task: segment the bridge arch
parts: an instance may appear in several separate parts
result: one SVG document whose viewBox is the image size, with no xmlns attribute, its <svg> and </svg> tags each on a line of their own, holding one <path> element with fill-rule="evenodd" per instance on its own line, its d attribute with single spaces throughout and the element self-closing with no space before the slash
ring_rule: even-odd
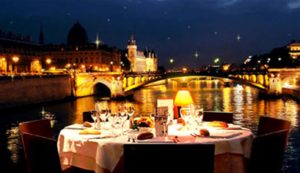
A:
<svg viewBox="0 0 300 173">
<path fill-rule="evenodd" d="M 99 78 L 97 79 L 93 82 L 93 85 L 91 85 L 91 95 L 96 95 L 106 97 L 111 97 L 112 93 L 112 89 L 111 85 L 112 83 L 113 82 L 102 79 Z"/>
<path fill-rule="evenodd" d="M 110 97 L 111 95 L 111 91 L 109 87 L 108 88 L 105 84 L 98 82 L 100 83 L 96 83 L 93 87 L 93 95 L 99 96 L 102 97 Z"/>
</svg>

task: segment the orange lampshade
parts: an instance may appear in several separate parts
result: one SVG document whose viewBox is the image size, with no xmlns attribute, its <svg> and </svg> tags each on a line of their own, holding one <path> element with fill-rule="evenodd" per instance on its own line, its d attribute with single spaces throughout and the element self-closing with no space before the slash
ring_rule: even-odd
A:
<svg viewBox="0 0 300 173">
<path fill-rule="evenodd" d="M 193 100 L 189 91 L 187 90 L 179 90 L 176 95 L 175 98 L 174 105 L 177 106 L 186 106 L 192 104 L 193 104 Z"/>
</svg>

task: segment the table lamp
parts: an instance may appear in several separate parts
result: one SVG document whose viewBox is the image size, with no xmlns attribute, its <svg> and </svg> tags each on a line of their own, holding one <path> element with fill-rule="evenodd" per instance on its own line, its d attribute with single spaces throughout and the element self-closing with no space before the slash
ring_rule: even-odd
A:
<svg viewBox="0 0 300 173">
<path fill-rule="evenodd" d="M 192 104 L 193 104 L 193 100 L 189 91 L 187 90 L 180 90 L 178 91 L 177 92 L 175 98 L 174 105 L 177 106 L 177 112 L 176 110 L 177 116 L 177 117 L 174 118 L 179 118 L 180 116 L 180 111 L 181 107 L 188 106 Z"/>
</svg>

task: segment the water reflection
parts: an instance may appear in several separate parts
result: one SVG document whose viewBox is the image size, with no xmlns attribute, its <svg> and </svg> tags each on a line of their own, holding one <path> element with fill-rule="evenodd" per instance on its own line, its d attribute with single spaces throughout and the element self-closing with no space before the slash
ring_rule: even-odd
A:
<svg viewBox="0 0 300 173">
<path fill-rule="evenodd" d="M 9 130 L 8 128 L 6 132 L 7 140 L 7 149 L 10 153 L 10 158 L 12 162 L 13 163 L 17 163 L 19 159 L 20 152 L 21 146 L 21 141 L 20 139 L 18 126 L 17 126 L 14 122 Z"/>
</svg>

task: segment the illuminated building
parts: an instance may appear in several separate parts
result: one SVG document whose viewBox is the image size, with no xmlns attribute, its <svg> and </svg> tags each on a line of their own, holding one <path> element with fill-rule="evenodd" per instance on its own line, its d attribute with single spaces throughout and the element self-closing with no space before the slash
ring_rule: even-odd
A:
<svg viewBox="0 0 300 173">
<path fill-rule="evenodd" d="M 41 68 L 41 66 L 37 64 L 36 63 L 40 60 L 42 52 L 41 53 L 40 45 L 33 42 L 30 36 L 26 36 L 9 32 L 5 32 L 0 30 L 0 73 L 31 72 L 39 72 Z"/>
<path fill-rule="evenodd" d="M 45 45 L 43 51 L 44 59 L 50 58 L 54 64 L 56 64 L 58 68 L 75 68 L 85 72 L 86 71 L 120 71 L 120 63 L 121 55 L 119 50 L 115 48 L 109 47 L 107 45 L 103 45 L 99 43 L 99 37 L 96 38 L 96 43 L 88 43 L 88 36 L 84 28 L 77 22 L 69 31 L 67 38 L 67 44 L 61 45 Z"/>
<path fill-rule="evenodd" d="M 42 25 L 39 35 L 39 44 L 33 42 L 29 36 L 16 35 L 12 33 L 7 33 L 0 30 L 0 73 L 19 72 L 41 73 L 42 69 L 46 70 L 53 69 L 57 69 L 74 68 L 83 71 L 121 71 L 120 66 L 121 52 L 116 48 L 106 46 L 99 43 L 99 38 L 97 38 L 96 43 L 89 43 L 87 34 L 84 28 L 77 22 L 69 31 L 67 38 L 67 44 L 44 44 L 44 34 L 42 30 Z"/>
<path fill-rule="evenodd" d="M 155 51 L 151 51 L 145 50 L 144 52 L 137 50 L 137 46 L 136 41 L 132 35 L 131 37 L 128 41 L 127 50 L 128 48 L 128 57 L 127 57 L 131 64 L 131 71 L 134 72 L 153 72 L 157 71 L 157 58 L 154 52 Z"/>
<path fill-rule="evenodd" d="M 292 42 L 294 43 L 290 43 L 287 47 L 289 48 L 289 52 L 290 56 L 294 59 L 297 59 L 300 55 L 300 43 L 298 42 Z"/>
</svg>

